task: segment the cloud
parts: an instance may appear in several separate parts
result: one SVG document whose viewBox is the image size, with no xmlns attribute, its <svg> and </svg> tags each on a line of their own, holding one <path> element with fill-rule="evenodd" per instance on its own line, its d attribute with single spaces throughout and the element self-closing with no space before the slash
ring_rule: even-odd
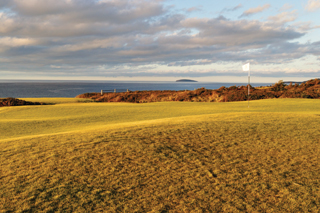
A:
<svg viewBox="0 0 320 213">
<path fill-rule="evenodd" d="M 273 22 L 275 23 L 282 24 L 294 21 L 297 19 L 298 15 L 297 11 L 295 9 L 294 11 L 288 12 L 283 12 L 274 16 L 272 16 L 268 17 L 268 20 Z"/>
<path fill-rule="evenodd" d="M 234 11 L 239 9 L 243 7 L 243 5 L 242 4 L 238 4 L 238 5 L 232 8 L 231 7 L 231 11 Z"/>
<path fill-rule="evenodd" d="M 115 70 L 109 70 L 105 77 L 122 76 L 130 76 L 141 77 L 145 76 L 154 77 L 176 77 L 183 76 L 193 78 L 207 77 L 218 76 L 245 76 L 244 72 L 240 71 L 241 69 L 241 65 L 239 69 L 232 69 L 218 70 L 214 68 L 207 68 L 197 69 L 188 68 L 184 70 L 172 68 L 165 71 L 159 71 L 157 70 L 139 67 L 139 69 L 135 70 L 129 70 L 125 68 L 119 67 Z M 252 74 L 255 78 L 258 77 L 282 77 L 286 76 L 295 77 L 314 78 L 314 76 L 318 76 L 320 74 L 320 70 L 306 70 L 302 71 L 301 69 L 293 68 L 271 67 L 273 68 L 264 67 L 266 68 L 251 66 L 255 68 L 252 70 Z"/>
<path fill-rule="evenodd" d="M 221 11 L 223 12 L 228 11 L 235 11 L 243 7 L 243 6 L 241 3 L 236 6 L 231 8 L 225 8 Z"/>
<path fill-rule="evenodd" d="M 291 9 L 294 7 L 290 4 L 287 3 L 283 5 L 279 10 L 279 11 L 283 12 L 281 11 L 286 11 Z"/>
<path fill-rule="evenodd" d="M 10 15 L 4 14 L 0 16 L 0 20 L 2 24 L 0 28 L 0 32 L 10 36 L 17 34 L 27 36 L 58 37 L 87 36 L 91 34 L 96 35 L 121 34 L 134 31 L 134 29 L 149 28 L 149 26 L 145 24 L 147 20 L 164 14 L 166 11 L 159 1 L 136 0 L 128 1 L 99 1 L 101 2 L 82 0 L 47 0 L 49 1 L 36 0 L 24 1 L 16 0 L 9 3 L 11 11 L 14 15 Z"/>
<path fill-rule="evenodd" d="M 206 59 L 203 59 L 199 60 L 195 60 L 176 62 L 172 62 L 167 65 L 169 66 L 184 66 L 199 65 L 211 64 L 215 61 L 207 59 Z"/>
<path fill-rule="evenodd" d="M 320 7 L 320 0 L 309 0 L 305 8 L 306 10 L 312 12 L 318 10 Z"/>
<path fill-rule="evenodd" d="M 38 43 L 35 39 L 25 38 L 19 38 L 7 37 L 3 37 L 1 38 L 0 39 L 0 46 L 14 47 L 25 46 L 36 45 Z"/>
<path fill-rule="evenodd" d="M 245 11 L 240 17 L 244 17 L 252 15 L 258 13 L 262 12 L 267 9 L 270 8 L 271 5 L 269 4 L 264 4 L 266 5 L 255 7 L 257 8 L 251 8 Z"/>
<path fill-rule="evenodd" d="M 0 70 L 24 71 L 29 72 L 37 71 L 52 73 L 57 73 L 61 72 L 70 73 L 76 72 L 80 75 L 90 75 L 94 72 L 98 75 L 106 75 L 106 73 L 120 72 L 119 67 L 128 67 L 123 74 L 129 73 L 143 75 L 154 70 L 149 65 L 153 67 L 168 67 L 173 68 L 194 67 L 220 63 L 231 63 L 245 61 L 252 58 L 256 63 L 271 64 L 287 63 L 308 54 L 320 56 L 320 47 L 314 43 L 299 44 L 293 41 L 302 37 L 312 28 L 307 22 L 297 25 L 289 23 L 295 20 L 297 15 L 295 11 L 285 12 L 269 17 L 267 21 L 249 20 L 232 20 L 222 16 L 211 18 L 189 18 L 182 14 L 178 14 L 163 5 L 162 1 L 136 0 L 126 1 L 106 0 L 102 1 L 74 0 L 54 0 L 43 1 L 37 0 L 23 1 L 13 0 L 0 4 L 4 8 L 0 14 L 0 57 L 1 61 Z M 264 5 L 261 10 L 267 9 L 270 5 Z M 239 5 L 231 9 L 235 10 L 243 6 Z M 256 7 L 251 14 L 258 12 Z"/>
<path fill-rule="evenodd" d="M 8 2 L 9 4 L 10 0 L 3 0 L 1 1 L 0 2 L 0 9 L 8 6 Z"/>
<path fill-rule="evenodd" d="M 267 43 L 272 43 L 278 41 L 285 41 L 301 37 L 304 34 L 296 32 L 292 29 L 283 27 L 282 23 L 269 23 L 265 22 L 241 20 L 237 21 L 228 20 L 223 17 L 219 17 L 214 19 L 204 19 L 194 18 L 186 19 L 180 23 L 185 27 L 188 28 L 198 29 L 199 33 L 193 37 L 189 37 L 188 41 L 186 45 L 190 45 L 192 48 L 200 44 L 205 45 L 222 45 L 231 48 L 238 48 L 244 46 L 250 46 L 252 45 L 257 47 L 265 45 Z"/>
<path fill-rule="evenodd" d="M 320 28 L 320 25 L 312 26 L 312 22 L 310 21 L 306 22 L 296 22 L 293 24 L 291 25 L 294 26 L 297 30 L 298 31 L 303 32 L 307 32 L 311 30 Z"/>
<path fill-rule="evenodd" d="M 186 10 L 189 12 L 200 11 L 202 10 L 198 7 L 192 7 Z"/>
</svg>

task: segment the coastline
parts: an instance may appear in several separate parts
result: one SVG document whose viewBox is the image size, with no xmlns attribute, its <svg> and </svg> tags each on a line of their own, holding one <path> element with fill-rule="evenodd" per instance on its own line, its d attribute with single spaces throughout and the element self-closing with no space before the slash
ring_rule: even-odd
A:
<svg viewBox="0 0 320 213">
<path fill-rule="evenodd" d="M 244 86 L 248 83 L 225 83 L 203 82 L 178 82 L 180 83 L 174 82 L 103 82 L 81 81 L 65 81 L 61 82 L 53 81 L 15 81 L 13 82 L 0 82 L 0 98 L 14 97 L 17 98 L 28 98 L 51 97 L 63 97 L 68 98 L 75 97 L 80 94 L 95 92 L 101 92 L 101 90 L 115 90 L 113 89 L 121 90 L 140 91 L 171 90 L 175 91 L 186 90 L 192 90 L 203 87 L 207 89 L 217 89 L 223 86 L 227 87 L 234 86 Z M 254 83 L 251 85 L 255 87 L 260 86 L 264 86 L 271 85 L 271 83 Z"/>
</svg>

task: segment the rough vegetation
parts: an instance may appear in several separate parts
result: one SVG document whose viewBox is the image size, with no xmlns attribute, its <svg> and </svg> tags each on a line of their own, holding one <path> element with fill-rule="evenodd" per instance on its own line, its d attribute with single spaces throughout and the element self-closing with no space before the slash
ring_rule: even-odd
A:
<svg viewBox="0 0 320 213">
<path fill-rule="evenodd" d="M 207 102 L 226 102 L 239 101 L 254 100 L 277 98 L 309 98 L 316 99 L 320 98 L 320 79 L 315 79 L 299 84 L 294 84 L 287 85 L 281 81 L 269 87 L 261 88 L 255 88 L 250 85 L 250 96 L 248 96 L 248 87 L 244 86 L 237 87 L 236 85 L 228 88 L 222 87 L 216 90 L 201 88 L 191 91 L 187 90 L 183 91 L 135 91 L 119 93 L 106 93 L 102 95 L 99 93 L 88 93 L 76 96 L 79 98 L 90 98 L 100 102 L 121 102 L 144 103 L 152 102 L 171 101 Z"/>
<path fill-rule="evenodd" d="M 4 99 L 0 99 L 0 107 L 7 106 L 14 106 L 31 105 L 43 105 L 43 103 L 37 102 L 33 102 L 22 100 L 15 98 L 6 98 Z"/>
</svg>

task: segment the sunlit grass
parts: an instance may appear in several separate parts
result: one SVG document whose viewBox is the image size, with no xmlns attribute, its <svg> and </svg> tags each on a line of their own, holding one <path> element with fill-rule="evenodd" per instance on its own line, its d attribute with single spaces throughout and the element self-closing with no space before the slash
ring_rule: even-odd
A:
<svg viewBox="0 0 320 213">
<path fill-rule="evenodd" d="M 93 100 L 91 99 L 73 98 L 20 98 L 20 99 L 32 102 L 40 102 L 50 104 L 54 104 L 71 103 L 82 103 L 93 102 Z"/>
<path fill-rule="evenodd" d="M 139 121 L 178 117 L 185 116 L 222 113 L 239 112 L 287 112 L 312 113 L 319 112 L 320 106 L 320 100 L 296 99 L 283 99 L 277 100 L 271 100 L 251 101 L 248 109 L 248 102 L 214 103 L 173 102 L 169 103 L 164 102 L 145 104 L 117 103 L 85 103 L 81 104 L 70 103 L 53 105 L 39 106 L 4 107 L 0 108 L 0 140 L 4 139 L 44 134 L 49 134 L 86 129 L 100 128 L 109 125 Z"/>
<path fill-rule="evenodd" d="M 0 141 L 0 210 L 6 211 L 45 212 L 89 212 L 94 211 L 117 212 L 271 212 L 318 212 L 320 203 L 320 143 L 320 101 L 301 99 L 251 101 L 248 109 L 247 102 L 217 103 L 180 103 L 124 104 L 94 103 L 23 107 L 9 107 L 0 109 L 1 140 Z M 19 135 L 9 128 L 16 130 L 21 127 Z M 12 126 L 3 130 L 6 125 Z M 51 135 L 38 136 L 46 133 Z M 74 132 L 64 133 L 68 130 Z"/>
</svg>

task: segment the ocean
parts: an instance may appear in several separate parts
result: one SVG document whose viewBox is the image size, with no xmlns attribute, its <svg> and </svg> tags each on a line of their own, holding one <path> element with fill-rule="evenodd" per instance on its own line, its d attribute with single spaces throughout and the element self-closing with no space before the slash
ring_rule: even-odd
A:
<svg viewBox="0 0 320 213">
<path fill-rule="evenodd" d="M 0 80 L 0 98 L 12 97 L 17 98 L 25 98 L 48 97 L 74 97 L 80 94 L 95 92 L 99 92 L 102 90 L 107 90 L 121 92 L 127 91 L 127 89 L 131 91 L 156 90 L 172 90 L 176 91 L 183 90 L 193 90 L 197 88 L 216 89 L 220 88 L 222 86 L 226 87 L 248 85 L 245 83 L 223 83 L 201 82 L 136 82 L 104 81 L 106 82 L 98 81 L 34 81 Z M 258 84 L 252 83 L 251 85 L 255 87 L 262 86 L 271 85 L 271 83 L 262 83 Z"/>
</svg>

